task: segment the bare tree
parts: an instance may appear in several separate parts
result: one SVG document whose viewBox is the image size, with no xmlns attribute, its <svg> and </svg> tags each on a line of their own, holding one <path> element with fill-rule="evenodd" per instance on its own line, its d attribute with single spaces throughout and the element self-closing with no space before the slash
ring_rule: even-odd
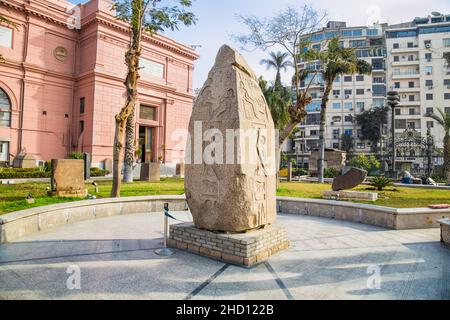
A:
<svg viewBox="0 0 450 320">
<path fill-rule="evenodd" d="M 127 99 L 125 105 L 115 117 L 115 131 L 113 151 L 113 184 L 111 194 L 112 197 L 120 197 L 121 179 L 121 169 L 124 134 L 129 117 L 134 114 L 138 95 L 137 85 L 139 78 L 139 63 L 142 47 L 142 37 L 144 32 L 148 32 L 151 35 L 169 29 L 178 29 L 178 24 L 191 25 L 195 23 L 195 18 L 194 14 L 184 10 L 192 5 L 192 0 L 114 0 L 112 8 L 116 13 L 117 19 L 129 23 L 131 35 L 129 48 L 125 55 L 125 61 L 128 71 L 126 78 L 124 82 L 126 89 Z M 127 130 L 130 135 L 128 140 L 133 140 L 129 145 L 128 151 L 132 154 L 126 159 L 134 158 L 134 122 L 129 120 L 128 125 L 133 127 L 133 130 Z M 164 1 L 164 5 L 160 4 Z"/>
<path fill-rule="evenodd" d="M 306 36 L 315 31 L 326 21 L 327 14 L 316 10 L 311 6 L 305 5 L 298 10 L 291 6 L 271 17 L 260 18 L 252 15 L 248 16 L 241 15 L 237 17 L 248 29 L 248 34 L 233 36 L 234 40 L 241 44 L 244 48 L 251 49 L 259 49 L 266 50 L 275 46 L 281 46 L 290 55 L 294 65 L 294 84 L 296 92 L 296 103 L 289 108 L 290 120 L 280 135 L 279 140 L 280 146 L 290 136 L 292 132 L 305 118 L 307 114 L 306 107 L 312 100 L 308 92 L 310 86 L 314 79 L 314 75 L 304 90 L 301 89 L 301 79 L 304 78 L 303 71 L 299 69 L 299 62 L 302 56 L 303 49 L 306 47 L 309 40 Z"/>
</svg>

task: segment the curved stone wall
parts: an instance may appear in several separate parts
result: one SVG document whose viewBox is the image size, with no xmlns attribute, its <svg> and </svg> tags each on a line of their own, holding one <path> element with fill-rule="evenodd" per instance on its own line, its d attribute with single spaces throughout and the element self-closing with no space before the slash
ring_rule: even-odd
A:
<svg viewBox="0 0 450 320">
<path fill-rule="evenodd" d="M 180 211 L 187 210 L 187 204 L 184 196 L 146 196 L 112 199 L 103 199 L 65 203 L 29 209 L 6 214 L 0 216 L 0 243 L 10 242 L 30 234 L 67 224 L 106 217 L 147 212 L 152 213 L 162 213 L 164 203 L 169 203 L 170 211 Z M 426 208 L 398 209 L 365 204 L 327 200 L 277 197 L 277 212 L 285 214 L 308 215 L 372 225 L 393 229 L 408 229 L 439 228 L 438 220 L 450 218 L 450 209 L 440 210 L 434 210 Z"/>
</svg>

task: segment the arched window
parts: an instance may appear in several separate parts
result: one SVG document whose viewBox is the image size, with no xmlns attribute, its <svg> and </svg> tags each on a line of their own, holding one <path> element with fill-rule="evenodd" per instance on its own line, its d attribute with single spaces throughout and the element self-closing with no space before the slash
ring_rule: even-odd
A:
<svg viewBox="0 0 450 320">
<path fill-rule="evenodd" d="M 10 127 L 11 125 L 11 104 L 10 100 L 8 96 L 4 90 L 0 88 L 0 126 L 5 126 Z"/>
</svg>

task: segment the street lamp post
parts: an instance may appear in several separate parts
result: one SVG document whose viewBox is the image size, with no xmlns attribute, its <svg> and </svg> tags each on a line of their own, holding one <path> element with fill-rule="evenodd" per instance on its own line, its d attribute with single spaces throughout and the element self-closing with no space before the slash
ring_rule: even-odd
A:
<svg viewBox="0 0 450 320">
<path fill-rule="evenodd" d="M 387 94 L 387 103 L 389 107 L 390 107 L 392 111 L 391 126 L 391 141 L 392 145 L 391 149 L 392 155 L 392 175 L 395 176 L 396 168 L 396 162 L 395 158 L 396 158 L 395 137 L 395 108 L 399 105 L 400 99 L 399 95 L 397 91 L 389 91 Z"/>
</svg>

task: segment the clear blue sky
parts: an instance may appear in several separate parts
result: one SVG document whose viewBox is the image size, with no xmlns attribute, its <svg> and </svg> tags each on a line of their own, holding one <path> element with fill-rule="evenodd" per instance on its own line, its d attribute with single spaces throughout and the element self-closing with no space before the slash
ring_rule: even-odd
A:
<svg viewBox="0 0 450 320">
<path fill-rule="evenodd" d="M 253 14 L 259 16 L 270 16 L 289 5 L 299 7 L 307 3 L 312 3 L 315 8 L 327 11 L 329 19 L 347 21 L 348 25 L 366 25 L 370 15 L 380 15 L 380 22 L 396 23 L 407 22 L 418 16 L 427 16 L 432 10 L 450 14 L 450 0 L 429 0 L 425 1 L 411 0 L 320 0 L 309 2 L 301 0 L 195 0 L 192 9 L 199 21 L 196 26 L 187 28 L 183 27 L 178 31 L 164 33 L 168 36 L 186 45 L 203 45 L 197 50 L 201 57 L 197 62 L 194 77 L 194 88 L 201 87 L 207 76 L 209 70 L 212 66 L 218 49 L 222 44 L 226 43 L 239 49 L 239 45 L 230 40 L 230 34 L 241 33 L 245 30 L 236 19 L 237 14 Z M 243 54 L 258 75 L 262 75 L 272 81 L 275 75 L 273 70 L 269 71 L 259 64 L 260 60 L 266 57 L 267 53 L 258 51 L 254 52 L 244 52 Z M 291 78 L 291 74 L 285 74 L 282 79 L 287 82 Z M 74 3 L 87 2 L 80 0 L 69 0 Z"/>
</svg>

